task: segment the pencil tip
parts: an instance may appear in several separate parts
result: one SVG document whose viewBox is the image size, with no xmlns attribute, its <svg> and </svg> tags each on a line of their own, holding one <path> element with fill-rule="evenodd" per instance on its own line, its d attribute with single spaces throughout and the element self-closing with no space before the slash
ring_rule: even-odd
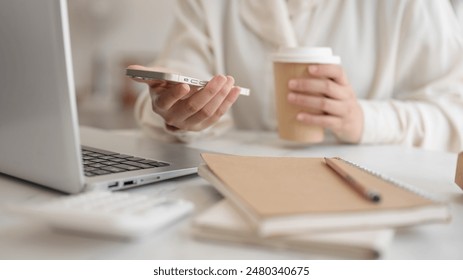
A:
<svg viewBox="0 0 463 280">
<path fill-rule="evenodd" d="M 379 203 L 381 200 L 381 198 L 379 194 L 375 193 L 370 193 L 369 196 L 372 201 L 376 203 Z"/>
</svg>

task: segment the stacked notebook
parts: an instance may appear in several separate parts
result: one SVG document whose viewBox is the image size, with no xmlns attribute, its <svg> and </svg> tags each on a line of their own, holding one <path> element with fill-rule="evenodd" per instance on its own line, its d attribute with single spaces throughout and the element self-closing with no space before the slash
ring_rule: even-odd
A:
<svg viewBox="0 0 463 280">
<path fill-rule="evenodd" d="M 248 245 L 264 246 L 279 250 L 293 250 L 298 252 L 307 253 L 325 258 L 371 259 L 379 258 L 387 249 L 393 237 L 394 233 L 393 229 L 381 229 L 357 231 L 333 232 L 314 234 L 298 234 L 275 237 L 260 237 L 243 216 L 231 204 L 228 199 L 224 199 L 204 212 L 195 219 L 193 225 L 193 234 L 201 239 L 223 241 Z"/>
<path fill-rule="evenodd" d="M 450 218 L 450 213 L 447 205 L 434 199 L 413 187 L 404 185 L 347 161 L 338 158 L 330 159 L 357 181 L 381 194 L 381 203 L 373 203 L 361 196 L 350 187 L 348 183 L 330 169 L 322 158 L 253 157 L 206 153 L 202 155 L 204 162 L 199 168 L 198 174 L 209 181 L 226 199 L 196 218 L 194 225 L 195 232 L 198 236 L 277 247 L 294 248 L 306 250 L 324 249 L 341 253 L 353 252 L 353 258 L 378 257 L 392 238 L 392 228 L 437 222 L 447 222 Z"/>
</svg>

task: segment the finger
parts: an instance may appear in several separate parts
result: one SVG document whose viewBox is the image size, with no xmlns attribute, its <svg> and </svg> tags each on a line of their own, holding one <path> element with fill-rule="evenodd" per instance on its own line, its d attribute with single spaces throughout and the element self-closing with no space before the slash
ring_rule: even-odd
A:
<svg viewBox="0 0 463 280">
<path fill-rule="evenodd" d="M 212 117 L 216 114 L 217 110 L 229 94 L 234 84 L 234 79 L 230 76 L 226 76 L 227 80 L 226 83 L 218 93 L 198 112 L 191 116 L 185 121 L 189 124 L 196 124 L 201 122 Z"/>
<path fill-rule="evenodd" d="M 303 123 L 310 125 L 314 125 L 329 129 L 333 131 L 337 131 L 341 126 L 342 122 L 341 118 L 335 116 L 329 115 L 316 115 L 302 112 L 297 115 L 297 120 Z"/>
<path fill-rule="evenodd" d="M 344 99 L 348 96 L 344 90 L 343 91 L 344 87 L 329 79 L 318 79 L 302 78 L 297 79 L 293 79 L 289 82 L 288 86 L 291 91 L 303 93 L 307 93 L 322 94 L 328 97 L 335 99 Z"/>
<path fill-rule="evenodd" d="M 289 103 L 300 107 L 322 112 L 331 115 L 337 116 L 341 116 L 345 115 L 347 110 L 347 106 L 345 106 L 345 103 L 338 100 L 328 98 L 321 96 L 309 95 L 305 94 L 289 93 L 288 98 Z"/>
<path fill-rule="evenodd" d="M 315 77 L 332 79 L 332 80 L 343 85 L 347 85 L 348 81 L 343 68 L 339 65 L 333 64 L 318 64 L 316 65 L 312 65 L 308 66 L 308 70 L 309 74 Z"/>
<path fill-rule="evenodd" d="M 212 117 L 207 119 L 201 123 L 202 128 L 208 127 L 217 122 L 231 107 L 236 101 L 240 95 L 240 91 L 239 87 L 233 87 L 232 89 L 217 109 L 215 113 Z"/>
<path fill-rule="evenodd" d="M 201 110 L 215 95 L 219 93 L 227 82 L 227 78 L 222 75 L 216 76 L 207 83 L 205 87 L 200 90 L 195 94 L 186 99 L 182 100 L 171 107 L 175 113 L 175 116 L 168 116 L 174 118 L 176 123 L 180 123 Z"/>
<path fill-rule="evenodd" d="M 188 95 L 190 91 L 190 87 L 186 84 L 176 84 L 169 88 L 151 88 L 150 92 L 153 102 L 153 110 L 156 112 L 165 111 L 170 109 L 178 102 Z"/>
</svg>

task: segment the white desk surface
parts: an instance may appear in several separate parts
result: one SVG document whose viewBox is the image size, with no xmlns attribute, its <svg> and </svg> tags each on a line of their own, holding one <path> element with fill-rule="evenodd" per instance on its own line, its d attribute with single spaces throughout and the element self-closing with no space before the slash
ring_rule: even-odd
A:
<svg viewBox="0 0 463 280">
<path fill-rule="evenodd" d="M 212 151 L 249 155 L 280 156 L 307 156 L 312 157 L 339 156 L 399 180 L 419 187 L 434 193 L 451 204 L 452 220 L 450 224 L 423 225 L 411 228 L 398 230 L 390 247 L 382 258 L 390 259 L 463 259 L 463 192 L 454 182 L 457 154 L 441 152 L 435 152 L 397 146 L 317 145 L 305 148 L 289 148 L 282 145 L 274 134 L 257 134 L 249 132 L 234 132 L 219 139 L 204 141 L 189 145 Z M 158 194 L 189 199 L 196 204 L 195 214 L 170 227 L 137 242 L 127 242 L 66 234 L 52 231 L 45 227 L 12 216 L 0 211 L 0 259 L 306 259 L 325 259 L 331 256 L 301 253 L 235 244 L 211 242 L 194 239 L 189 232 L 189 224 L 193 216 L 219 200 L 221 196 L 202 178 L 195 176 L 186 177 L 133 189 L 129 192 L 149 194 Z M 0 174 L 0 208 L 7 203 L 31 201 L 38 201 L 62 195 L 63 194 Z M 103 136 L 107 134 L 97 130 L 85 128 L 80 133 L 93 137 L 97 141 L 106 141 Z"/>
</svg>

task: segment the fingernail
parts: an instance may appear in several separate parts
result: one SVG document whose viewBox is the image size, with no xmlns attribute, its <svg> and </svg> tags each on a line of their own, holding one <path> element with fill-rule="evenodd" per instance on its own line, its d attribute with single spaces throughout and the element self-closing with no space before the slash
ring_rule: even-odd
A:
<svg viewBox="0 0 463 280">
<path fill-rule="evenodd" d="M 299 121 L 303 121 L 304 118 L 302 114 L 297 114 L 296 119 Z"/>
<path fill-rule="evenodd" d="M 289 88 L 293 88 L 297 86 L 297 82 L 294 80 L 289 80 L 288 85 Z"/>
<path fill-rule="evenodd" d="M 316 65 L 310 65 L 308 68 L 308 69 L 310 73 L 314 73 L 317 72 L 318 68 L 318 66 Z"/>
</svg>

